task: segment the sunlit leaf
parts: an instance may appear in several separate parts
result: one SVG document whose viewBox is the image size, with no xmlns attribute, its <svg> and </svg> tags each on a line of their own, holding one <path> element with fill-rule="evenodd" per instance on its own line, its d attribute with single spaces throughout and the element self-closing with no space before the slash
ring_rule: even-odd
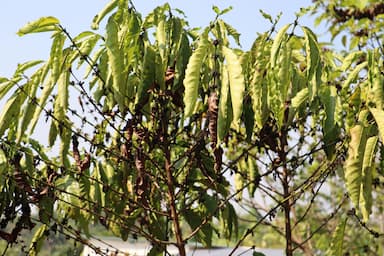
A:
<svg viewBox="0 0 384 256">
<path fill-rule="evenodd" d="M 92 29 L 96 29 L 95 30 L 99 28 L 99 24 L 102 19 L 116 7 L 119 1 L 120 0 L 112 0 L 114 1 L 110 1 L 93 19 L 92 24 Z"/>
<path fill-rule="evenodd" d="M 44 240 L 46 237 L 46 233 L 49 229 L 49 227 L 47 225 L 43 224 L 37 229 L 31 241 L 30 246 L 28 253 L 29 255 L 33 256 L 37 256 L 39 253 L 43 244 Z"/>
<path fill-rule="evenodd" d="M 362 167 L 362 179 L 360 201 L 360 207 L 363 217 L 363 222 L 367 222 L 372 211 L 372 185 L 374 165 L 374 156 L 376 152 L 376 147 L 378 139 L 378 136 L 373 136 L 368 139 L 366 145 Z"/>
<path fill-rule="evenodd" d="M 200 37 L 197 48 L 192 54 L 190 58 L 188 63 L 184 80 L 185 91 L 184 96 L 184 100 L 185 108 L 184 112 L 187 118 L 188 117 L 193 114 L 195 107 L 197 99 L 200 82 L 200 73 L 202 65 L 207 54 L 208 44 L 209 43 L 207 39 L 208 31 L 205 31 Z"/>
<path fill-rule="evenodd" d="M 274 40 L 271 48 L 270 59 L 271 66 L 274 67 L 276 66 L 276 62 L 278 58 L 282 44 L 283 44 L 284 40 L 286 40 L 286 32 L 290 26 L 290 24 L 288 24 L 279 30 Z"/>
<path fill-rule="evenodd" d="M 28 23 L 17 32 L 18 35 L 21 36 L 32 33 L 44 32 L 51 31 L 58 31 L 60 27 L 56 26 L 60 23 L 57 18 L 50 16 L 46 16 L 48 17 L 42 17 L 35 21 L 31 22 Z"/>
<path fill-rule="evenodd" d="M 344 167 L 346 184 L 350 197 L 353 203 L 357 209 L 359 208 L 360 194 L 361 185 L 362 179 L 362 168 L 364 157 L 364 153 L 366 146 L 368 129 L 363 125 L 366 119 L 369 112 L 365 110 L 360 113 L 359 119 L 359 123 L 350 129 L 351 139 L 348 150 L 348 156 Z"/>
<path fill-rule="evenodd" d="M 244 77 L 240 60 L 239 56 L 232 50 L 224 46 L 223 47 L 223 53 L 225 57 L 228 73 L 231 99 L 233 112 L 233 120 L 236 127 L 238 127 L 242 112 L 245 87 Z"/>
</svg>

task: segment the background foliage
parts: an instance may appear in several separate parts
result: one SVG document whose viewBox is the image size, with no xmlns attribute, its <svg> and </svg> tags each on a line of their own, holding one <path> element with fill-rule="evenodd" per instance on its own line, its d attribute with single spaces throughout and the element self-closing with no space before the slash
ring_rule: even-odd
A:
<svg viewBox="0 0 384 256">
<path fill-rule="evenodd" d="M 56 232 L 90 247 L 100 254 L 104 253 L 87 241 L 95 235 L 93 227 L 99 225 L 124 240 L 142 238 L 154 244 L 149 255 L 162 254 L 170 244 L 176 245 L 181 255 L 185 255 L 185 243 L 197 241 L 207 247 L 224 242 L 234 246 L 234 252 L 240 244 L 263 246 L 285 246 L 286 255 L 342 255 L 346 253 L 361 255 L 381 255 L 383 250 L 382 165 L 384 127 L 383 94 L 383 36 L 379 25 L 383 23 L 384 6 L 374 1 L 315 1 L 313 6 L 297 14 L 296 20 L 275 31 L 278 20 L 262 12 L 272 27 L 264 33 L 258 34 L 250 50 L 241 49 L 239 32 L 222 18 L 231 8 L 221 10 L 213 6 L 216 18 L 203 29 L 190 28 L 183 12 L 166 4 L 155 9 L 146 17 L 141 16 L 130 1 L 114 0 L 95 16 L 90 30 L 74 36 L 54 17 L 43 17 L 26 25 L 18 31 L 19 36 L 46 31 L 53 36 L 49 60 L 30 61 L 19 65 L 12 78 L 0 78 L 0 97 L 8 100 L 0 113 L 1 238 L 7 242 L 4 252 L 20 239 L 23 229 L 33 230 L 35 234 L 28 248 L 22 249 L 31 256 L 37 254 L 47 237 Z M 300 16 L 307 12 L 318 15 L 318 22 L 327 21 L 333 40 L 339 39 L 349 51 L 336 51 L 319 41 L 310 28 L 300 24 Z M 47 143 L 33 139 L 41 124 L 46 128 Z M 98 34 L 100 24 L 105 24 L 105 30 Z"/>
</svg>

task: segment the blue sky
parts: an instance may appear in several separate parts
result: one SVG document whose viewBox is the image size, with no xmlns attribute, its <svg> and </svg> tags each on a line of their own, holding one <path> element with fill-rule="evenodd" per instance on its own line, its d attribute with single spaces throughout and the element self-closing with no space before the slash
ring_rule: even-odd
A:
<svg viewBox="0 0 384 256">
<path fill-rule="evenodd" d="M 32 1 L 18 0 L 8 1 L 1 3 L 0 28 L 0 76 L 11 76 L 18 63 L 30 60 L 41 59 L 46 59 L 49 53 L 50 43 L 49 33 L 43 34 L 30 35 L 22 37 L 16 35 L 17 30 L 25 24 L 42 16 L 54 16 L 58 18 L 66 29 L 73 35 L 85 30 L 90 30 L 90 26 L 93 16 L 107 4 L 109 0 L 85 0 L 77 1 L 73 0 L 61 1 L 36 0 Z M 191 27 L 204 27 L 216 16 L 211 7 L 215 5 L 222 9 L 232 5 L 235 8 L 229 13 L 222 17 L 241 33 L 241 42 L 244 49 L 249 48 L 257 32 L 263 32 L 269 29 L 270 25 L 263 19 L 259 11 L 261 9 L 275 17 L 279 12 L 283 13 L 280 24 L 280 26 L 294 21 L 295 17 L 294 13 L 298 11 L 301 7 L 306 7 L 311 4 L 311 0 L 271 0 L 267 1 L 247 0 L 238 1 L 234 0 L 197 0 L 193 1 L 179 0 L 166 1 L 144 0 L 133 0 L 137 10 L 145 15 L 155 7 L 164 3 L 169 2 L 173 8 L 178 8 L 184 11 L 186 15 Z M 313 27 L 313 20 L 310 18 L 303 18 L 298 22 L 302 25 Z"/>
</svg>

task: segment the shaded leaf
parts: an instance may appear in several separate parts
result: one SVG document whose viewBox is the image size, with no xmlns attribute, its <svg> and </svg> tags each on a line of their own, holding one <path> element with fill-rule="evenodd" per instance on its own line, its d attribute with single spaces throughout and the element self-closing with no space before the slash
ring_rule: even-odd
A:
<svg viewBox="0 0 384 256">
<path fill-rule="evenodd" d="M 345 229 L 347 221 L 347 218 L 344 218 L 346 219 L 340 221 L 332 236 L 332 241 L 329 249 L 326 254 L 326 255 L 331 256 L 342 256 L 343 254 L 343 244 Z"/>
<path fill-rule="evenodd" d="M 37 229 L 31 241 L 30 246 L 28 253 L 28 255 L 35 256 L 37 256 L 43 244 L 44 240 L 46 237 L 46 233 L 49 229 L 50 228 L 46 225 L 44 224 Z"/>
</svg>

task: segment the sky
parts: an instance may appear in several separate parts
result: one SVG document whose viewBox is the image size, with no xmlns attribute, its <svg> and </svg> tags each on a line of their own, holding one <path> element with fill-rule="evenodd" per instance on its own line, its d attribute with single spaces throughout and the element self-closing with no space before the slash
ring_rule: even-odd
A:
<svg viewBox="0 0 384 256">
<path fill-rule="evenodd" d="M 32 34 L 22 37 L 16 35 L 17 30 L 29 22 L 44 16 L 55 16 L 69 32 L 73 36 L 85 30 L 91 30 L 90 25 L 93 18 L 110 0 L 74 0 L 60 1 L 38 0 L 31 1 L 19 0 L 9 0 L 1 2 L 0 28 L 0 77 L 10 77 L 18 64 L 29 60 L 48 59 L 51 42 L 49 33 Z M 192 1 L 182 0 L 161 1 L 149 0 L 133 0 L 136 9 L 145 16 L 149 12 L 157 6 L 169 2 L 172 8 L 177 8 L 184 11 L 191 27 L 205 27 L 215 18 L 215 14 L 212 10 L 212 6 L 215 5 L 222 9 L 233 5 L 233 10 L 222 17 L 241 33 L 241 44 L 245 50 L 249 49 L 258 32 L 267 31 L 270 27 L 269 23 L 263 18 L 259 11 L 261 9 L 275 18 L 279 12 L 283 13 L 279 26 L 294 22 L 296 12 L 302 7 L 306 7 L 311 4 L 311 0 L 271 0 L 267 1 L 255 0 L 196 0 Z M 304 17 L 299 20 L 299 24 L 313 27 L 313 18 Z"/>
</svg>

